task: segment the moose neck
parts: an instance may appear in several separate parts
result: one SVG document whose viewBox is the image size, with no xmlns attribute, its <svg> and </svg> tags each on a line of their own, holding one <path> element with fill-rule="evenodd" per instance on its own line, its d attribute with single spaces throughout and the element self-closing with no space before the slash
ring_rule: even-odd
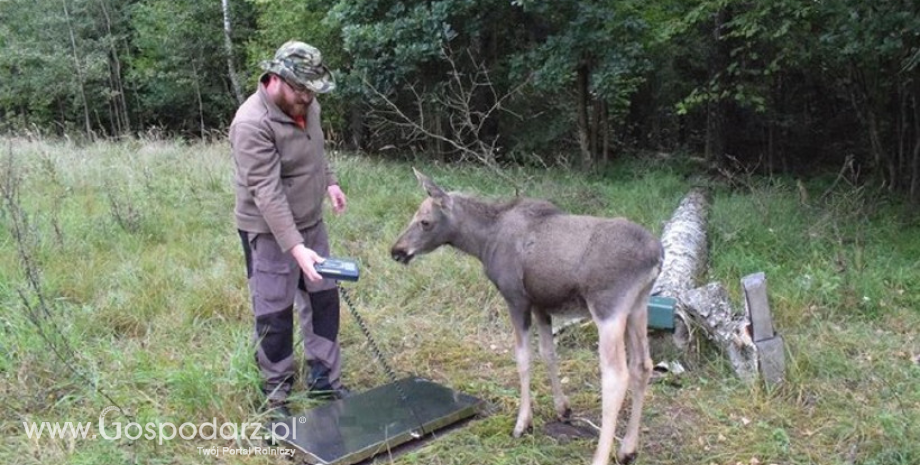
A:
<svg viewBox="0 0 920 465">
<path fill-rule="evenodd" d="M 450 242 L 452 246 L 466 253 L 476 257 L 485 263 L 487 257 L 494 248 L 497 241 L 500 237 L 498 223 L 504 211 L 503 206 L 477 200 L 469 197 L 455 195 L 452 199 L 454 203 L 454 218 L 456 226 L 456 230 Z"/>
</svg>

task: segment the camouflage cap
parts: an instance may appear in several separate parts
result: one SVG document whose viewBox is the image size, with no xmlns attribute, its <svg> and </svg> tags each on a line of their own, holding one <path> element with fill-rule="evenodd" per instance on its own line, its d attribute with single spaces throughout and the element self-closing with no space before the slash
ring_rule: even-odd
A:
<svg viewBox="0 0 920 465">
<path fill-rule="evenodd" d="M 316 93 L 326 93 L 332 91 L 335 87 L 335 82 L 331 72 L 322 62 L 322 56 L 318 49 L 308 44 L 297 41 L 288 41 L 277 50 L 273 59 L 259 63 L 263 70 L 278 75 L 287 82 L 310 90 Z"/>
</svg>

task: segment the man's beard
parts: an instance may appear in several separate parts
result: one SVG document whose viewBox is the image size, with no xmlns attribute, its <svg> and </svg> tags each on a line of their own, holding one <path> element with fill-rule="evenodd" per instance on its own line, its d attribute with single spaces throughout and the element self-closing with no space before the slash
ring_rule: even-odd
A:
<svg viewBox="0 0 920 465">
<path fill-rule="evenodd" d="M 285 102 L 281 106 L 282 110 L 291 117 L 306 116 L 306 112 L 308 104 L 299 103 L 293 104 Z"/>
</svg>

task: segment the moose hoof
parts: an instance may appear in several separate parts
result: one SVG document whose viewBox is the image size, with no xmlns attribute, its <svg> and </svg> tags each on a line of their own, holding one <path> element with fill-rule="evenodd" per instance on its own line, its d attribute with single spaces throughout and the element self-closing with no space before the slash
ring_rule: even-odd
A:
<svg viewBox="0 0 920 465">
<path fill-rule="evenodd" d="M 619 465 L 627 465 L 632 463 L 636 460 L 638 453 L 636 452 L 625 454 L 617 454 L 617 461 Z"/>
<path fill-rule="evenodd" d="M 515 428 L 513 432 L 512 431 L 512 436 L 515 438 L 519 438 L 525 435 L 525 434 L 529 434 L 532 433 L 533 429 L 532 425 L 528 425 L 527 427 L 521 428 Z"/>
<path fill-rule="evenodd" d="M 565 423 L 569 423 L 571 422 L 572 412 L 571 408 L 566 407 L 564 411 L 563 412 L 558 414 L 558 417 L 557 417 L 559 421 Z"/>
</svg>

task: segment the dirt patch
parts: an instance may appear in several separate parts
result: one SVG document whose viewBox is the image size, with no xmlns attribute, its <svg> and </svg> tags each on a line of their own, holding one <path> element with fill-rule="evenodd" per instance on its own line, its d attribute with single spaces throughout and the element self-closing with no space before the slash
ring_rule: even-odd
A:
<svg viewBox="0 0 920 465">
<path fill-rule="evenodd" d="M 552 437 L 561 442 L 567 442 L 572 440 L 587 439 L 598 439 L 598 431 L 587 425 L 583 425 L 579 423 L 570 423 L 557 421 L 553 421 L 545 424 L 542 430 L 545 435 Z"/>
</svg>

